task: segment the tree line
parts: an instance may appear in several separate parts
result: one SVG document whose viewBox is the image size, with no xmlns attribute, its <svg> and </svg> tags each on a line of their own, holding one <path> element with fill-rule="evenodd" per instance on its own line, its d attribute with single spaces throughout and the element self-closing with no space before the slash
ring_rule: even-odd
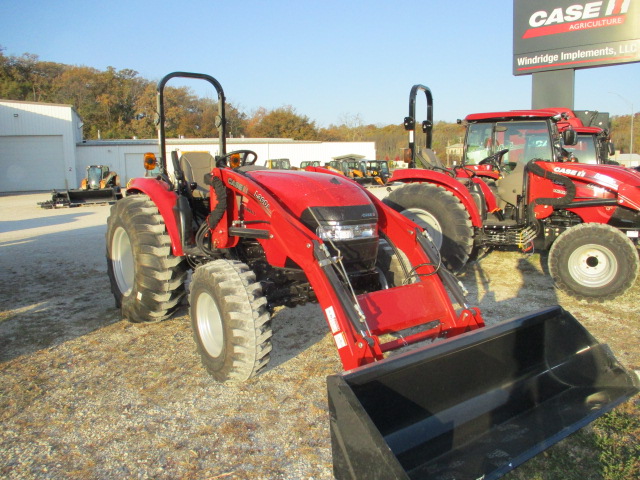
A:
<svg viewBox="0 0 640 480">
<path fill-rule="evenodd" d="M 5 99 L 73 105 L 84 122 L 85 139 L 155 138 L 156 134 L 156 83 L 141 77 L 135 70 L 109 67 L 103 71 L 91 67 L 75 66 L 40 60 L 37 55 L 6 56 L 0 46 L 0 98 Z M 232 104 L 226 103 L 227 133 L 233 137 L 268 138 L 291 138 L 296 140 L 343 141 L 375 141 L 379 159 L 401 159 L 402 151 L 408 144 L 408 135 L 401 124 L 381 126 L 364 124 L 358 115 L 346 116 L 338 124 L 320 127 L 306 115 L 298 113 L 293 106 L 284 106 L 270 110 L 261 107 L 252 112 L 244 112 Z M 167 87 L 165 93 L 166 136 L 171 137 L 201 138 L 216 136 L 217 100 L 199 97 L 188 87 Z M 464 135 L 464 127 L 453 123 L 437 122 L 433 132 L 433 148 L 444 160 L 447 145 L 460 143 Z M 612 126 L 618 148 L 628 144 L 630 116 L 612 117 Z"/>
</svg>

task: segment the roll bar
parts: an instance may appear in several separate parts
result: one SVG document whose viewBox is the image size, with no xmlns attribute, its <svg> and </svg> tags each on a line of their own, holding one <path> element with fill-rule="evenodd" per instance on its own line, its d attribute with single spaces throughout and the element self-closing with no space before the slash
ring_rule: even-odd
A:
<svg viewBox="0 0 640 480">
<path fill-rule="evenodd" d="M 418 91 L 424 91 L 427 102 L 427 117 L 421 124 L 423 133 L 426 135 L 426 148 L 431 149 L 432 143 L 433 117 L 433 97 L 429 88 L 420 84 L 416 84 L 411 88 L 409 102 L 409 116 L 405 117 L 404 122 L 404 126 L 405 130 L 409 131 L 409 146 L 411 157 L 409 167 L 414 169 L 415 165 L 415 129 L 416 125 L 415 114 L 415 110 L 416 98 Z"/>
<path fill-rule="evenodd" d="M 209 82 L 216 90 L 218 97 L 218 114 L 216 118 L 216 124 L 219 134 L 219 146 L 220 150 L 219 155 L 226 155 L 226 127 L 225 104 L 225 98 L 222 86 L 216 79 L 209 75 L 200 73 L 182 72 L 179 71 L 168 74 L 160 80 L 157 86 L 157 102 L 158 120 L 159 124 L 158 129 L 162 167 L 163 172 L 167 172 L 167 161 L 165 131 L 164 92 L 164 88 L 168 81 L 176 77 L 185 78 L 201 79 Z"/>
</svg>

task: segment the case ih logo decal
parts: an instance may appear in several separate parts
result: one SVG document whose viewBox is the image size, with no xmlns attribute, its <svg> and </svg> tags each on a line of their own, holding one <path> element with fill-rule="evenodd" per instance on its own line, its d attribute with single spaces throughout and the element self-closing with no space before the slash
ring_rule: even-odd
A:
<svg viewBox="0 0 640 480">
<path fill-rule="evenodd" d="M 571 175 L 581 177 L 585 177 L 586 173 L 585 171 L 581 170 L 577 170 L 568 168 L 560 167 L 555 167 L 554 166 L 553 171 L 557 173 Z"/>
<path fill-rule="evenodd" d="M 244 193 L 248 193 L 248 188 L 244 185 L 242 183 L 238 182 L 232 178 L 228 178 L 228 184 L 233 187 Z"/>
<path fill-rule="evenodd" d="M 612 26 L 622 25 L 625 21 L 631 0 L 602 0 L 571 5 L 565 8 L 556 8 L 550 11 L 541 10 L 533 13 L 529 19 L 529 28 L 521 38 L 529 38 Z"/>
</svg>

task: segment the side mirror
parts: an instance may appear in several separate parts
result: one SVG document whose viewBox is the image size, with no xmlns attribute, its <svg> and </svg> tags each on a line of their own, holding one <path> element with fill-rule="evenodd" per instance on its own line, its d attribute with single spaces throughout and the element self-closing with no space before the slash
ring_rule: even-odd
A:
<svg viewBox="0 0 640 480">
<path fill-rule="evenodd" d="M 562 137 L 564 145 L 570 146 L 572 145 L 576 145 L 577 141 L 577 136 L 576 131 L 570 128 L 568 129 L 563 131 L 562 133 Z"/>
</svg>

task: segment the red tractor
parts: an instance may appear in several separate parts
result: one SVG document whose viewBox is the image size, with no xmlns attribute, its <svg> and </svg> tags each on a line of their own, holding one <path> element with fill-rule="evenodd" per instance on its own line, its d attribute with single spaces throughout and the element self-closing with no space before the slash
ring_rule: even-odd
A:
<svg viewBox="0 0 640 480">
<path fill-rule="evenodd" d="M 619 165 L 608 158 L 614 154 L 614 146 L 610 139 L 609 126 L 609 114 L 605 112 L 591 111 L 575 111 L 565 108 L 548 108 L 547 111 L 561 115 L 562 119 L 557 122 L 558 129 L 561 134 L 566 130 L 574 130 L 576 134 L 576 141 L 570 145 L 566 144 L 562 147 L 570 154 L 565 160 L 576 163 Z"/>
<path fill-rule="evenodd" d="M 188 296 L 194 338 L 204 367 L 218 381 L 244 381 L 266 368 L 272 347 L 271 310 L 278 305 L 294 306 L 310 302 L 318 302 L 346 372 L 328 377 L 328 385 L 335 477 L 340 478 L 432 478 L 430 471 L 466 471 L 464 478 L 501 475 L 636 393 L 640 385 L 569 313 L 556 306 L 486 329 L 480 311 L 468 305 L 460 285 L 440 263 L 438 252 L 423 229 L 376 198 L 357 182 L 319 167 L 306 167 L 314 171 L 272 170 L 256 164 L 257 154 L 247 150 L 226 152 L 225 95 L 219 82 L 209 75 L 175 71 L 158 83 L 160 158 L 158 167 L 149 154 L 144 161 L 149 170 L 159 167 L 160 175 L 130 180 L 126 197 L 113 206 L 107 222 L 106 253 L 111 289 L 124 317 L 133 322 L 156 322 L 172 316 L 187 295 L 187 273 L 193 270 Z M 218 92 L 219 153 L 215 155 L 167 155 L 164 128 L 164 87 L 175 76 L 207 80 Z M 499 456 L 493 454 L 502 431 L 509 434 Z M 391 355 L 395 350 L 423 341 L 405 354 Z M 519 442 L 510 440 L 520 431 Z"/>
<path fill-rule="evenodd" d="M 636 245 L 640 229 L 640 175 L 630 169 L 604 164 L 590 165 L 574 161 L 566 148 L 576 143 L 576 133 L 570 124 L 580 122 L 561 109 L 511 111 L 468 115 L 465 119 L 466 133 L 462 165 L 445 168 L 430 156 L 432 117 L 432 95 L 427 87 L 416 85 L 410 94 L 410 115 L 404 121 L 410 133 L 409 152 L 410 167 L 420 163 L 427 168 L 396 169 L 386 189 L 377 194 L 386 203 L 426 228 L 441 252 L 445 264 L 454 271 L 460 270 L 472 256 L 484 247 L 516 246 L 530 252 L 533 248 L 549 251 L 548 260 L 550 273 L 559 288 L 578 298 L 593 300 L 611 299 L 625 292 L 637 280 L 639 260 Z M 421 151 L 415 147 L 415 99 L 418 91 L 425 91 L 427 98 L 427 119 L 422 124 L 427 149 Z"/>
</svg>

